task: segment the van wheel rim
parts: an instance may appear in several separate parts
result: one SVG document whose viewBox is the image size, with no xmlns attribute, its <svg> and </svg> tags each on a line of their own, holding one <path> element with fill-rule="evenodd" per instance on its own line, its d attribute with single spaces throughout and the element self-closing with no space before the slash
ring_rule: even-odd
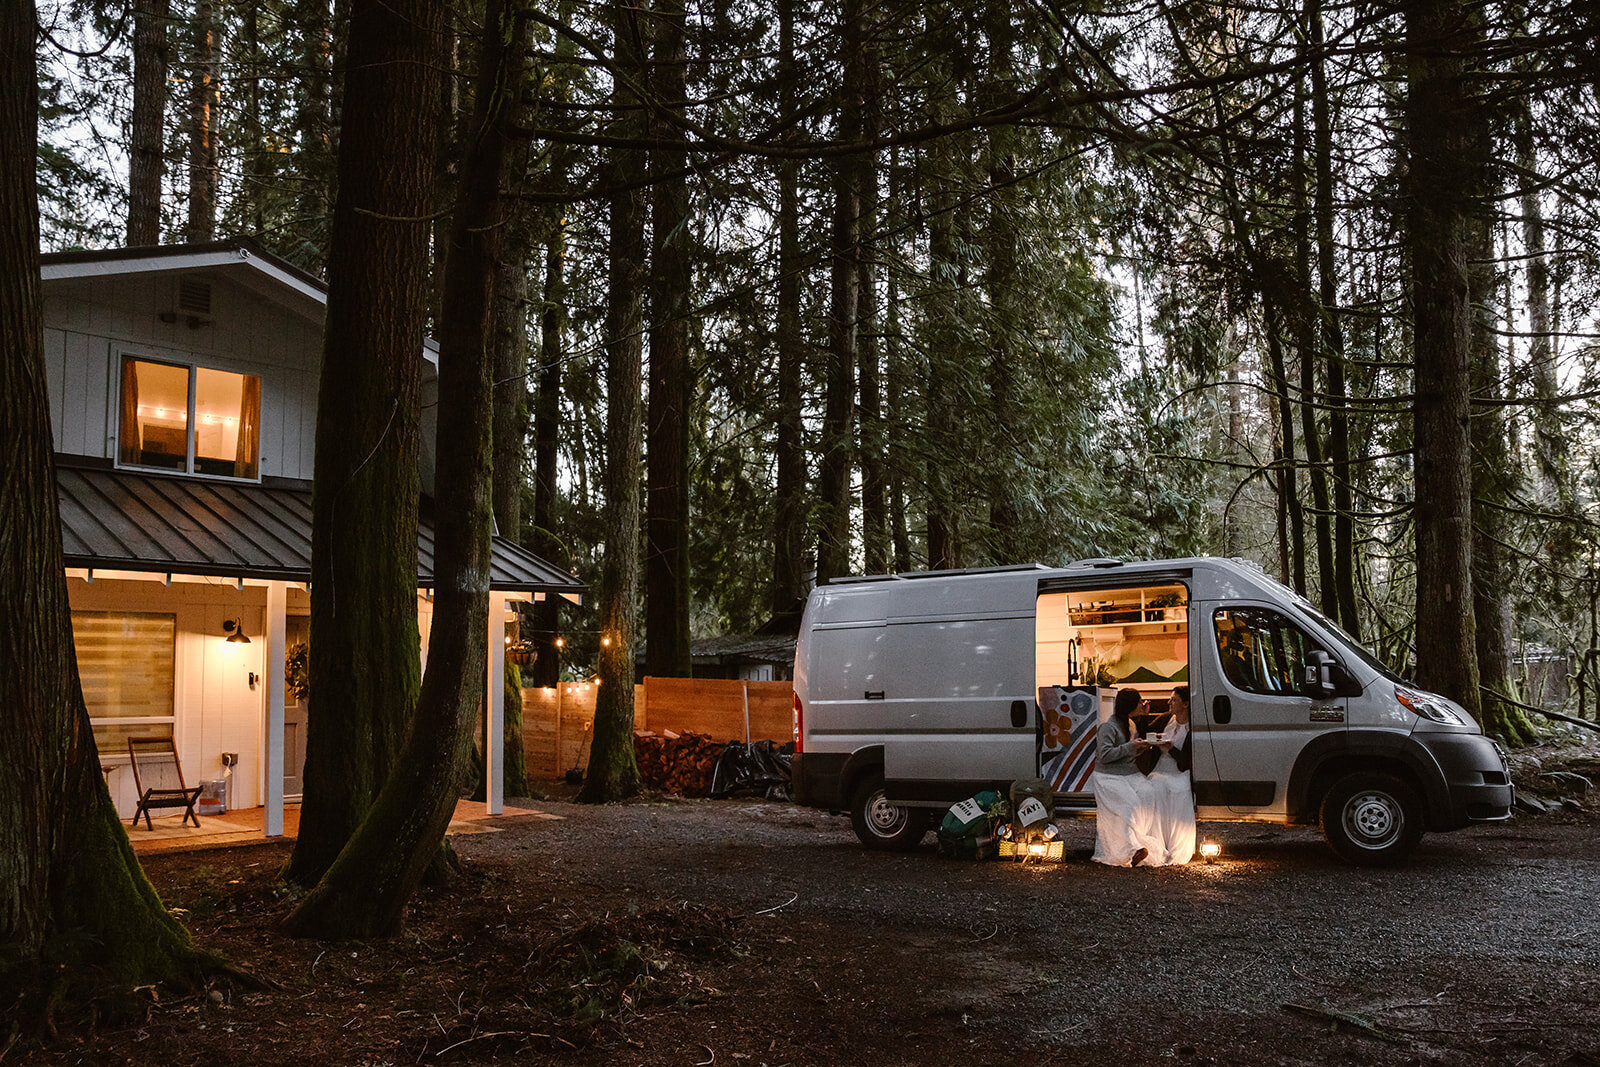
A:
<svg viewBox="0 0 1600 1067">
<path fill-rule="evenodd" d="M 1344 824 L 1350 838 L 1358 846 L 1369 849 L 1380 849 L 1389 846 L 1400 836 L 1404 820 L 1402 811 L 1393 797 L 1381 792 L 1367 792 L 1352 797 L 1344 808 Z"/>
<path fill-rule="evenodd" d="M 904 824 L 908 816 L 904 809 L 887 802 L 881 791 L 872 796 L 867 806 L 866 816 L 868 825 L 875 834 L 886 837 L 893 836 Z"/>
</svg>

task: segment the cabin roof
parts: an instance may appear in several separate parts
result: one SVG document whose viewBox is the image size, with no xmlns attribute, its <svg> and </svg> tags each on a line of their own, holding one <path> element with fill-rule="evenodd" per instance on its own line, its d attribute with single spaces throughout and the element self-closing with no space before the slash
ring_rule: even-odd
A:
<svg viewBox="0 0 1600 1067">
<path fill-rule="evenodd" d="M 57 482 L 65 563 L 67 567 L 151 573 L 180 573 L 228 578 L 309 582 L 311 577 L 312 496 L 309 488 L 211 480 L 110 469 L 58 465 Z M 579 595 L 587 588 L 572 575 L 505 538 L 493 538 L 490 585 L 496 591 Z M 421 587 L 433 586 L 435 529 L 432 517 L 424 506 L 418 533 L 418 582 Z"/>
</svg>

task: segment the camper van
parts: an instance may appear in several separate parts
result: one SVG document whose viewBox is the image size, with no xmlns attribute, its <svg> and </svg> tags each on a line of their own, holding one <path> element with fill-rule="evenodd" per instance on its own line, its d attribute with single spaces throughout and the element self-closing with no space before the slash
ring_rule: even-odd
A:
<svg viewBox="0 0 1600 1067">
<path fill-rule="evenodd" d="M 1320 825 L 1329 846 L 1353 864 L 1382 865 L 1403 861 L 1426 830 L 1445 831 L 1509 817 L 1513 791 L 1504 755 L 1459 705 L 1401 679 L 1304 599 L 1247 561 L 1205 557 L 1144 562 L 1092 559 L 1059 569 L 1039 565 L 843 578 L 814 589 L 805 608 L 796 652 L 793 781 L 797 803 L 850 814 L 856 834 L 869 849 L 916 848 L 937 813 L 978 792 L 1032 777 L 1050 781 L 1058 814 L 1093 813 L 1094 736 L 1119 687 L 1135 687 L 1160 714 L 1174 688 L 1190 686 L 1194 789 L 1198 820 Z"/>
</svg>

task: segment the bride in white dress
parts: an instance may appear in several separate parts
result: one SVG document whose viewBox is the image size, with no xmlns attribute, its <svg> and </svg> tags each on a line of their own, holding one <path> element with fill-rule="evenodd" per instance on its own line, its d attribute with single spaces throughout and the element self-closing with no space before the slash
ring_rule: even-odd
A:
<svg viewBox="0 0 1600 1067">
<path fill-rule="evenodd" d="M 1153 866 L 1188 863 L 1195 852 L 1196 826 L 1191 773 L 1189 686 L 1180 686 L 1173 693 L 1169 702 L 1170 714 L 1160 742 L 1162 755 L 1147 779 L 1154 792 L 1153 840 L 1146 863 Z"/>
</svg>

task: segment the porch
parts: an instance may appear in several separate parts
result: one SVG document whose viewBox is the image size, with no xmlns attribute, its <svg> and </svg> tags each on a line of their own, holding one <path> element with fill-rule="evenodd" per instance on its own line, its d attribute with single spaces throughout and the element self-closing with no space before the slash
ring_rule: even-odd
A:
<svg viewBox="0 0 1600 1067">
<path fill-rule="evenodd" d="M 268 839 L 265 833 L 267 810 L 261 806 L 228 811 L 225 815 L 199 816 L 200 826 L 184 825 L 182 813 L 153 819 L 153 829 L 145 830 L 142 818 L 135 829 L 123 823 L 136 854 L 141 855 L 208 850 L 261 844 Z M 562 818 L 543 809 L 541 802 L 522 798 L 506 798 L 501 812 L 491 812 L 486 803 L 468 800 L 459 800 L 447 831 L 451 836 L 499 832 L 507 824 L 529 819 L 557 820 Z M 283 833 L 274 840 L 296 839 L 301 805 L 287 803 L 283 809 Z"/>
</svg>

